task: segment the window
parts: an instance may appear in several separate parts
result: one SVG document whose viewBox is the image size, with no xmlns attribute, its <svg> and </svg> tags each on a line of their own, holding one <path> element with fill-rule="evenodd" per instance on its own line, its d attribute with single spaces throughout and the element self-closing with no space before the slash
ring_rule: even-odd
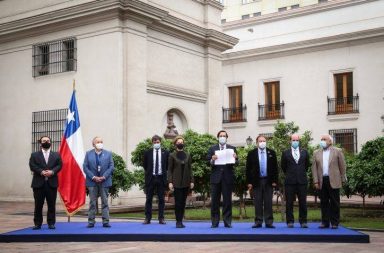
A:
<svg viewBox="0 0 384 253">
<path fill-rule="evenodd" d="M 264 83 L 265 99 L 265 104 L 263 105 L 258 104 L 259 114 L 259 120 L 284 119 L 284 101 L 280 103 L 280 83 L 279 81 L 275 81 L 273 82 L 268 82 Z"/>
<path fill-rule="evenodd" d="M 76 40 L 73 38 L 66 39 L 38 44 L 33 46 L 33 75 L 34 77 L 57 73 L 71 71 L 75 71 L 77 67 L 77 57 Z"/>
<path fill-rule="evenodd" d="M 353 104 L 354 100 L 353 95 L 353 77 L 352 72 L 346 72 L 348 73 L 344 73 L 334 74 L 335 97 L 335 112 L 338 113 L 342 113 L 349 112 L 353 110 Z"/>
<path fill-rule="evenodd" d="M 242 20 L 249 19 L 250 15 L 248 14 L 244 15 L 242 15 Z"/>
<path fill-rule="evenodd" d="M 351 153 L 356 153 L 357 151 L 357 129 L 339 129 L 337 130 L 329 130 L 329 134 L 333 137 L 334 144 L 339 144 L 346 152 Z"/>
<path fill-rule="evenodd" d="M 60 144 L 64 131 L 68 109 L 58 109 L 54 110 L 35 112 L 32 113 L 32 152 L 40 150 L 40 145 L 38 141 L 42 137 L 40 136 L 46 135 L 50 137 L 52 145 L 51 149 L 58 152 Z"/>
<path fill-rule="evenodd" d="M 223 123 L 233 122 L 237 122 L 246 121 L 246 106 L 243 106 L 242 95 L 242 86 L 234 86 L 228 88 L 229 96 L 229 108 L 223 108 Z"/>
</svg>

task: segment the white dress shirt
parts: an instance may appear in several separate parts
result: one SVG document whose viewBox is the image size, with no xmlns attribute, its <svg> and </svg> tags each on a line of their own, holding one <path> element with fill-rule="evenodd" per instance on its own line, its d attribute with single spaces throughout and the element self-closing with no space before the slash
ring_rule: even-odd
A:
<svg viewBox="0 0 384 253">
<path fill-rule="evenodd" d="M 329 160 L 330 150 L 329 148 L 325 150 L 323 150 L 323 176 L 329 176 Z"/>
<path fill-rule="evenodd" d="M 296 150 L 297 158 L 297 162 L 300 158 L 300 152 L 299 147 L 295 149 L 292 147 L 291 146 L 291 150 L 293 158 L 295 159 L 295 152 Z"/>
<path fill-rule="evenodd" d="M 159 166 L 158 171 L 158 175 L 162 175 L 161 158 L 161 148 L 159 148 L 158 151 L 158 160 Z M 157 151 L 154 147 L 153 152 L 153 175 L 155 175 L 156 158 L 156 151 Z"/>
</svg>

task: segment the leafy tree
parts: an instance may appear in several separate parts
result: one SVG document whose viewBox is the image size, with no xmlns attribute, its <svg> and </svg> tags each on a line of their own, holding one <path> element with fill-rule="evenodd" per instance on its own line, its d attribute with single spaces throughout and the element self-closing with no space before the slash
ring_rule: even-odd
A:
<svg viewBox="0 0 384 253">
<path fill-rule="evenodd" d="M 380 137 L 374 140 L 369 141 L 364 144 L 360 153 L 355 156 L 347 157 L 347 183 L 343 188 L 348 197 L 353 194 L 357 194 L 363 198 L 363 215 L 365 215 L 365 200 L 366 196 L 382 196 L 384 193 L 384 137 Z"/>
<path fill-rule="evenodd" d="M 112 176 L 112 185 L 109 190 L 110 196 L 111 194 L 111 199 L 115 198 L 119 196 L 118 194 L 120 190 L 124 191 L 128 191 L 132 186 L 135 182 L 135 177 L 134 179 L 133 173 L 128 170 L 127 169 L 126 164 L 122 157 L 114 153 L 112 153 L 112 157 L 114 162 L 115 169 Z"/>
<path fill-rule="evenodd" d="M 281 211 L 282 219 L 285 220 L 285 203 L 284 186 L 284 182 L 285 176 L 281 169 L 281 158 L 282 152 L 290 147 L 290 136 L 293 134 L 298 133 L 299 128 L 294 122 L 290 122 L 286 123 L 278 122 L 274 127 L 274 132 L 272 137 L 267 143 L 268 148 L 273 149 L 276 153 L 279 169 L 279 176 L 278 191 L 276 191 L 277 197 L 281 199 Z M 312 139 L 310 131 L 306 131 L 301 135 L 300 142 L 300 147 L 306 149 L 309 153 L 310 157 L 312 157 L 313 149 L 309 144 Z M 309 187 L 312 183 L 312 179 L 311 181 L 312 176 L 309 169 L 308 171 L 309 181 Z M 311 186 L 309 189 L 313 189 Z"/>
<path fill-rule="evenodd" d="M 246 164 L 247 156 L 249 151 L 255 148 L 255 146 L 251 145 L 249 146 L 237 148 L 237 152 L 239 160 L 239 164 L 234 168 L 235 181 L 234 186 L 234 193 L 239 199 L 239 213 L 240 219 L 245 218 L 247 217 L 245 205 L 245 201 L 244 196 L 245 196 L 248 189 L 247 187 L 246 180 Z M 244 217 L 243 214 L 243 209 L 244 211 Z"/>
</svg>

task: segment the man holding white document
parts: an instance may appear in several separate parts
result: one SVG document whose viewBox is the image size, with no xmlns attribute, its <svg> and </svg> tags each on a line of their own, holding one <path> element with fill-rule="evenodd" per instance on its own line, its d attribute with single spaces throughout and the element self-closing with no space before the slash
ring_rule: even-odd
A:
<svg viewBox="0 0 384 253">
<path fill-rule="evenodd" d="M 217 137 L 219 141 L 219 144 L 214 145 L 209 149 L 207 158 L 212 168 L 212 172 L 210 177 L 211 189 L 211 220 L 212 224 L 211 228 L 217 228 L 220 220 L 220 204 L 221 194 L 223 197 L 223 203 L 222 214 L 225 228 L 231 228 L 232 216 L 232 195 L 234 180 L 234 174 L 233 167 L 238 164 L 237 152 L 235 147 L 227 144 L 228 135 L 226 131 L 222 130 L 218 132 Z"/>
</svg>

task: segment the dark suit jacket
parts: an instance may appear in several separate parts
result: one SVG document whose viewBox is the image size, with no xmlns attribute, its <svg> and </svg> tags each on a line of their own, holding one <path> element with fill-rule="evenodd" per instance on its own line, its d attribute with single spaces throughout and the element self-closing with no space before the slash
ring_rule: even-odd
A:
<svg viewBox="0 0 384 253">
<path fill-rule="evenodd" d="M 153 148 L 148 150 L 144 153 L 144 165 L 143 165 L 145 172 L 145 186 L 148 186 L 151 182 L 154 170 L 155 169 L 153 165 L 154 164 L 153 157 Z M 167 150 L 161 149 L 161 168 L 163 177 L 164 185 L 167 185 L 167 177 L 168 161 L 169 153 Z"/>
<path fill-rule="evenodd" d="M 307 184 L 308 182 L 307 176 L 307 172 L 309 165 L 309 155 L 307 151 L 303 149 L 299 149 L 300 155 L 300 159 L 299 157 L 298 163 L 296 163 L 292 154 L 292 149 L 290 148 L 287 150 L 283 151 L 281 159 L 281 167 L 283 171 L 285 174 L 285 184 Z"/>
<path fill-rule="evenodd" d="M 177 152 L 175 151 L 169 155 L 168 168 L 168 182 L 173 184 L 175 188 L 183 188 L 190 187 L 190 183 L 194 183 L 194 179 L 192 171 L 191 162 L 192 162 L 190 154 L 185 152 L 186 156 L 186 160 L 179 160 L 177 157 Z"/>
<path fill-rule="evenodd" d="M 207 159 L 209 163 L 211 166 L 212 170 L 210 178 L 210 183 L 215 184 L 216 184 L 220 183 L 222 179 L 223 180 L 228 184 L 233 184 L 234 182 L 234 172 L 233 170 L 234 166 L 238 164 L 238 158 L 236 158 L 236 163 L 234 164 L 218 165 L 211 164 L 211 159 L 212 157 L 215 153 L 215 151 L 220 150 L 219 144 L 218 144 L 211 146 L 208 152 Z M 226 149 L 233 149 L 237 156 L 237 154 L 236 147 L 226 144 Z"/>
<path fill-rule="evenodd" d="M 258 154 L 258 148 L 256 148 L 248 152 L 247 156 L 246 169 L 246 182 L 247 184 L 251 184 L 254 186 L 259 184 L 260 180 L 260 170 Z M 278 170 L 276 154 L 273 150 L 266 148 L 267 160 L 267 174 L 268 180 L 270 184 L 274 183 L 278 184 Z"/>
<path fill-rule="evenodd" d="M 53 171 L 54 175 L 48 178 L 48 183 L 50 186 L 55 188 L 58 187 L 58 180 L 57 173 L 61 170 L 62 166 L 62 161 L 59 153 L 51 151 L 48 160 L 48 164 L 46 164 L 44 156 L 41 150 L 31 154 L 29 162 L 30 169 L 33 173 L 33 177 L 31 185 L 32 188 L 39 188 L 44 186 L 45 177 L 41 175 L 41 172 L 46 169 Z"/>
</svg>

